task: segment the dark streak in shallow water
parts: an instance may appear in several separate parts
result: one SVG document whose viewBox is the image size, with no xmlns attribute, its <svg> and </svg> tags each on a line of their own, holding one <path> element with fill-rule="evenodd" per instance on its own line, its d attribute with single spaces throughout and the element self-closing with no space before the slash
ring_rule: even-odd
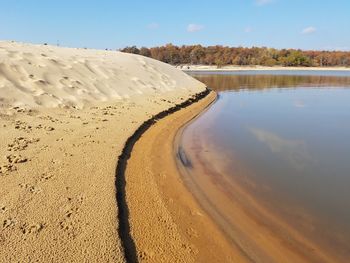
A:
<svg viewBox="0 0 350 263">
<path fill-rule="evenodd" d="M 184 167 L 189 168 L 187 169 L 192 169 L 193 167 L 193 166 L 190 160 L 187 156 L 182 146 L 180 146 L 179 145 L 178 150 L 177 156 L 180 161 Z"/>
<path fill-rule="evenodd" d="M 145 132 L 155 123 L 159 120 L 202 99 L 208 95 L 211 91 L 207 88 L 206 90 L 202 92 L 195 95 L 189 99 L 166 110 L 161 112 L 149 119 L 139 126 L 139 127 L 132 136 L 128 138 L 123 149 L 121 154 L 118 159 L 116 170 L 116 178 L 115 182 L 116 188 L 116 197 L 118 209 L 118 220 L 119 224 L 118 233 L 120 239 L 124 250 L 124 255 L 127 262 L 138 262 L 137 252 L 135 243 L 132 237 L 130 232 L 129 211 L 128 205 L 126 201 L 126 188 L 125 190 L 126 182 L 125 173 L 127 165 L 128 159 L 130 158 L 132 150 L 135 144 L 142 135 Z"/>
</svg>

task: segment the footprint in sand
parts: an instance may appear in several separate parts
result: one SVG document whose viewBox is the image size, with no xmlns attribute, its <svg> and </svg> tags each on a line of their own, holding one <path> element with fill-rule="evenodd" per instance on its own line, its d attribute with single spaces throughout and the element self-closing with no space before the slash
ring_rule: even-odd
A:
<svg viewBox="0 0 350 263">
<path fill-rule="evenodd" d="M 57 118 L 53 118 L 52 116 L 48 115 L 44 116 L 39 116 L 38 118 L 43 120 L 47 120 L 53 122 L 53 123 L 60 122 Z"/>
<path fill-rule="evenodd" d="M 21 226 L 20 227 L 21 232 L 25 235 L 33 234 L 37 234 L 42 231 L 45 225 L 44 223 L 28 224 L 26 223 Z"/>
<path fill-rule="evenodd" d="M 9 109 L 17 113 L 24 113 L 29 114 L 33 113 L 33 110 L 32 109 L 28 109 L 23 107 L 15 106 L 16 107 L 12 107 Z"/>
<path fill-rule="evenodd" d="M 47 181 L 55 177 L 55 175 L 51 173 L 47 172 L 44 173 L 43 172 L 40 178 L 40 181 Z"/>
<path fill-rule="evenodd" d="M 28 189 L 30 193 L 37 194 L 43 191 L 42 190 L 40 187 L 36 186 L 30 186 Z"/>
<path fill-rule="evenodd" d="M 62 68 L 66 65 L 57 59 L 59 58 L 49 58 L 48 61 L 48 63 L 46 64 L 51 65 L 49 64 L 56 66 L 58 66 Z"/>
<path fill-rule="evenodd" d="M 20 155 L 10 154 L 11 155 L 7 155 L 6 158 L 10 164 L 13 164 L 24 163 L 28 161 L 28 158 L 24 157 Z"/>
<path fill-rule="evenodd" d="M 84 203 L 85 197 L 84 195 L 78 195 L 77 197 L 73 198 L 70 197 L 66 199 L 68 202 L 65 208 L 63 218 L 59 223 L 60 228 L 66 232 L 68 236 L 75 238 L 82 231 L 78 228 L 79 219 L 80 218 L 75 215 L 78 215 L 81 207 Z"/>
<path fill-rule="evenodd" d="M 29 191 L 29 192 L 33 194 L 37 194 L 43 191 L 42 190 L 40 187 L 39 187 L 35 185 L 31 185 L 22 183 L 18 185 L 20 186 L 20 187 L 25 189 Z"/>
<path fill-rule="evenodd" d="M 15 129 L 22 130 L 27 132 L 31 132 L 32 130 L 32 126 L 27 124 L 26 122 L 18 120 L 15 120 L 14 127 Z"/>
<path fill-rule="evenodd" d="M 40 79 L 36 81 L 35 80 L 35 84 L 40 85 L 38 86 L 44 87 L 50 84 L 50 83 L 44 80 Z"/>
<path fill-rule="evenodd" d="M 12 164 L 4 164 L 6 165 L 1 165 L 0 168 L 0 176 L 5 175 L 9 173 L 17 170 L 16 166 L 15 166 Z"/>
<path fill-rule="evenodd" d="M 142 250 L 144 251 L 139 251 L 138 254 L 138 258 L 142 261 L 152 260 L 154 256 L 155 253 L 151 251 L 147 250 Z"/>
<path fill-rule="evenodd" d="M 8 210 L 7 207 L 1 204 L 0 205 L 0 214 L 3 213 L 4 213 Z"/>
<path fill-rule="evenodd" d="M 25 157 L 21 157 L 23 156 L 19 155 L 9 154 L 11 155 L 7 155 L 6 158 L 8 163 L 3 165 L 0 165 L 0 176 L 3 175 L 5 175 L 9 173 L 17 170 L 17 167 L 14 165 L 17 164 L 26 162 L 29 160 Z"/>
<path fill-rule="evenodd" d="M 198 233 L 197 230 L 193 229 L 195 228 L 189 227 L 186 231 L 189 236 L 192 237 L 198 237 Z"/>
<path fill-rule="evenodd" d="M 4 220 L 2 225 L 4 229 L 11 228 L 15 226 L 17 222 L 16 220 L 12 218 L 9 218 Z"/>
<path fill-rule="evenodd" d="M 193 248 L 191 245 L 187 244 L 182 244 L 181 246 L 185 251 L 186 252 L 190 254 L 197 254 L 198 252 L 198 250 Z"/>
<path fill-rule="evenodd" d="M 51 131 L 55 130 L 55 128 L 51 126 L 46 126 L 43 128 L 47 131 Z"/>
<path fill-rule="evenodd" d="M 69 114 L 69 118 L 74 119 L 81 119 L 81 116 L 71 114 L 70 116 Z"/>
<path fill-rule="evenodd" d="M 16 137 L 13 141 L 12 143 L 8 144 L 8 151 L 21 151 L 26 149 L 29 145 L 30 144 L 35 143 L 41 140 L 38 138 L 30 138 L 20 137 Z"/>
</svg>

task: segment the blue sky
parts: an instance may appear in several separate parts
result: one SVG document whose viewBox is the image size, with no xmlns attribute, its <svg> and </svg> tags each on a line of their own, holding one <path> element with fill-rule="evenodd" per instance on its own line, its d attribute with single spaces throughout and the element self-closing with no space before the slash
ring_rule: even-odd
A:
<svg viewBox="0 0 350 263">
<path fill-rule="evenodd" d="M 171 1 L 163 0 L 131 0 L 127 1 L 109 0 L 1 0 L 0 19 L 0 39 L 37 43 L 45 43 L 56 44 L 58 40 L 60 45 L 73 47 L 106 48 L 117 49 L 128 45 L 147 46 L 152 46 L 170 43 L 179 45 L 186 44 L 245 46 L 265 46 L 279 48 L 323 49 L 341 49 L 350 50 L 350 0 L 218 0 L 214 1 L 204 0 L 177 0 Z"/>
</svg>

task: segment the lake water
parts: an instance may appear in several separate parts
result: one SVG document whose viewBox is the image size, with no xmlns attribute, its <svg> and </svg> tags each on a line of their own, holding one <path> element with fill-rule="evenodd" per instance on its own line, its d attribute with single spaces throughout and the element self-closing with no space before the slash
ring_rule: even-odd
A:
<svg viewBox="0 0 350 263">
<path fill-rule="evenodd" d="M 255 262 L 291 262 L 295 260 L 309 262 L 350 262 L 350 72 L 325 71 L 319 72 L 296 71 L 244 72 L 230 73 L 191 73 L 218 93 L 218 99 L 213 105 L 183 130 L 179 145 L 179 158 L 185 181 L 203 207 L 219 225 L 233 245 L 237 246 Z M 283 251 L 279 257 L 277 250 Z"/>
</svg>

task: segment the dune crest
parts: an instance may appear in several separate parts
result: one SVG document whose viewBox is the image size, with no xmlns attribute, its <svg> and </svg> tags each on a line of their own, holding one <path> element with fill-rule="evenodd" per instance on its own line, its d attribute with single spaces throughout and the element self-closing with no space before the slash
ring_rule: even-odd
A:
<svg viewBox="0 0 350 263">
<path fill-rule="evenodd" d="M 69 106 L 82 109 L 86 104 L 93 102 L 126 99 L 136 95 L 155 93 L 162 93 L 175 90 L 179 88 L 188 90 L 193 92 L 197 88 L 204 85 L 190 77 L 168 65 L 149 58 L 115 51 L 108 51 L 87 49 L 65 48 L 46 45 L 36 45 L 2 41 L 0 45 L 0 105 L 4 107 L 10 106 L 35 107 L 62 107 Z"/>
</svg>

